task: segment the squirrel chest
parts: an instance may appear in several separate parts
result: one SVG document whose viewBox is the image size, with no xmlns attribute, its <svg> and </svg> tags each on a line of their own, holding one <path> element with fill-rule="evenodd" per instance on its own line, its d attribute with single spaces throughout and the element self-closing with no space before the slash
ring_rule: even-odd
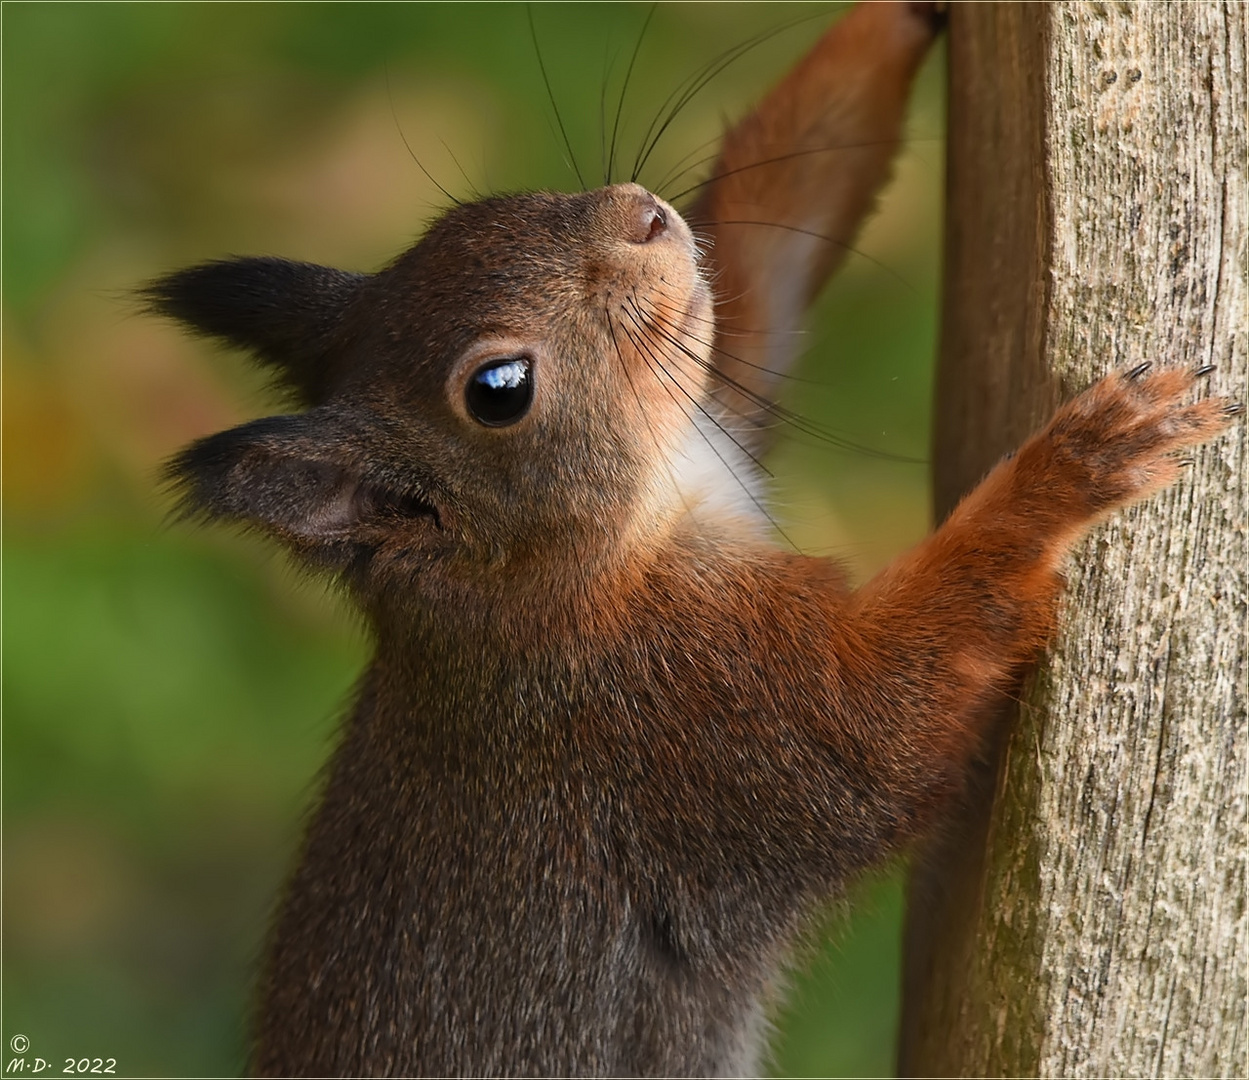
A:
<svg viewBox="0 0 1249 1080">
<path fill-rule="evenodd" d="M 739 1074 L 757 1068 L 765 1000 L 787 942 L 809 906 L 881 843 L 854 828 L 870 815 L 835 727 L 815 725 L 782 754 L 769 730 L 785 710 L 822 711 L 831 721 L 840 689 L 831 657 L 819 659 L 836 603 L 812 604 L 782 565 L 715 552 L 703 543 L 703 575 L 690 579 L 691 552 L 676 551 L 629 585 L 606 620 L 600 595 L 592 620 L 567 613 L 563 628 L 483 623 L 483 640 L 450 638 L 433 617 L 394 663 L 420 667 L 398 680 L 387 657 L 365 676 L 358 707 L 337 754 L 276 934 L 266 977 L 259 1071 L 382 1071 L 628 1074 L 658 1071 L 699 1075 Z M 778 696 L 764 650 L 813 648 L 812 663 L 795 665 L 785 696 Z M 811 754 L 847 776 L 840 789 L 815 790 L 804 777 Z M 788 804 L 780 816 L 757 811 L 780 794 Z"/>
</svg>

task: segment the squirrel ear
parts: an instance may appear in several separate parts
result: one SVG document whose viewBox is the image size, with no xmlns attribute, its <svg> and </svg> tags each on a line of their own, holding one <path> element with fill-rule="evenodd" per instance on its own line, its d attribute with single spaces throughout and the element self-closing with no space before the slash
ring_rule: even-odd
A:
<svg viewBox="0 0 1249 1080">
<path fill-rule="evenodd" d="M 195 441 L 166 465 L 166 478 L 181 494 L 181 514 L 247 523 L 279 537 L 298 549 L 330 553 L 351 543 L 362 509 L 362 484 L 360 474 L 343 460 L 350 456 L 345 443 L 334 434 L 332 421 L 314 412 L 265 418 Z"/>
<path fill-rule="evenodd" d="M 332 382 L 334 333 L 345 310 L 368 277 L 322 266 L 268 257 L 249 257 L 209 262 L 160 277 L 143 288 L 140 294 L 149 310 L 177 319 L 191 329 L 252 351 L 259 361 L 275 370 L 281 382 L 296 393 L 304 405 L 322 404 Z"/>
</svg>

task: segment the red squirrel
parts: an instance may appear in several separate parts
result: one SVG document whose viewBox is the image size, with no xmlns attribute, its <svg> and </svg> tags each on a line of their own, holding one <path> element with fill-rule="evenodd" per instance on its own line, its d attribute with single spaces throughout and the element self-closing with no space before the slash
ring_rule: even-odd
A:
<svg viewBox="0 0 1249 1080">
<path fill-rule="evenodd" d="M 1189 399 L 1196 372 L 1140 368 L 1096 382 L 990 474 L 926 541 L 855 591 L 835 563 L 783 549 L 770 532 L 749 455 L 764 445 L 771 382 L 792 360 L 793 335 L 840 249 L 812 236 L 849 240 L 889 170 L 911 78 L 938 28 L 930 3 L 876 3 L 851 9 L 753 113 L 730 130 L 708 186 L 687 217 L 634 182 L 573 194 L 514 194 L 452 207 L 394 263 L 370 275 L 268 258 L 227 259 L 168 274 L 145 290 L 152 309 L 252 353 L 296 395 L 301 408 L 197 440 L 170 463 L 187 513 L 259 529 L 342 582 L 369 624 L 374 644 L 272 930 L 260 979 L 251 1068 L 256 1075 L 747 1075 L 759 1072 L 767 1011 L 792 948 L 814 911 L 857 874 L 922 837 L 957 795 L 999 701 L 1053 635 L 1064 556 L 1100 517 L 1173 481 L 1176 451 L 1216 435 L 1235 408 L 1220 398 Z"/>
</svg>

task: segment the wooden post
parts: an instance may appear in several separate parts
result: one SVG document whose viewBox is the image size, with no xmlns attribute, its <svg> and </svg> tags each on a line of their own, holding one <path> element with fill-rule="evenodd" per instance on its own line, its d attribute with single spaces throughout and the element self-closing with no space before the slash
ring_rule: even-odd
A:
<svg viewBox="0 0 1249 1080">
<path fill-rule="evenodd" d="M 964 819 L 917 858 L 910 889 L 900 1064 L 902 1075 L 1027 1076 L 1241 1076 L 1246 1070 L 1246 809 L 1249 804 L 1246 715 L 1246 481 L 1244 423 L 1201 452 L 1176 488 L 1113 518 L 1076 555 L 1060 641 L 1025 687 L 1017 714 L 972 793 Z M 1106 372 L 1150 360 L 1159 365 L 1218 365 L 1210 390 L 1246 397 L 1246 4 L 1198 0 L 1192 3 L 954 4 L 950 21 L 950 114 L 945 291 L 934 450 L 937 513 L 941 515 L 1063 398 Z"/>
</svg>

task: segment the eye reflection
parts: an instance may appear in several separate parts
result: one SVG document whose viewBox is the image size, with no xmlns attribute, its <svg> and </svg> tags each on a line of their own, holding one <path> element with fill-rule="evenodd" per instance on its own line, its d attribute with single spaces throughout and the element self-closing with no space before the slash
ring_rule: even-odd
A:
<svg viewBox="0 0 1249 1080">
<path fill-rule="evenodd" d="M 478 368 L 469 379 L 465 391 L 465 401 L 468 412 L 476 420 L 486 426 L 498 427 L 515 423 L 526 414 L 531 404 L 533 395 L 532 361 L 524 356 L 494 360 Z"/>
</svg>

